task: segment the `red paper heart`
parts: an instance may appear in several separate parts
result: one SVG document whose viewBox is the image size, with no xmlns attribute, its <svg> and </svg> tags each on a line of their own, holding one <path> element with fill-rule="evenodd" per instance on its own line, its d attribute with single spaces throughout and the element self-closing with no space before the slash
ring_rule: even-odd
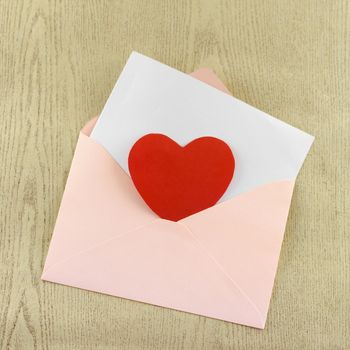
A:
<svg viewBox="0 0 350 350">
<path fill-rule="evenodd" d="M 230 148 L 224 141 L 213 137 L 202 137 L 194 140 L 183 148 L 170 138 L 161 134 L 148 134 L 139 139 L 132 148 L 129 154 L 128 162 L 130 174 L 136 188 L 149 207 L 162 218 L 176 221 L 215 205 L 225 192 L 231 181 L 233 176 L 235 165 L 234 157 Z"/>
</svg>

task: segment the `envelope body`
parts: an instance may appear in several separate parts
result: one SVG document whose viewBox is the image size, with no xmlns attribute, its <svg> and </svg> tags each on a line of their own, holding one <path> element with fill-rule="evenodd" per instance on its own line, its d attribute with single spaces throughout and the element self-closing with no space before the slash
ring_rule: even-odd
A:
<svg viewBox="0 0 350 350">
<path fill-rule="evenodd" d="M 258 328 L 264 328 L 281 246 L 288 215 L 295 179 L 283 179 L 262 185 L 177 222 L 160 219 L 148 208 L 137 192 L 130 178 L 102 146 L 89 137 L 95 123 L 94 118 L 81 130 L 42 275 L 44 280 L 183 311 Z M 225 87 L 211 71 L 204 69 L 192 74 L 197 78 L 228 93 Z"/>
</svg>

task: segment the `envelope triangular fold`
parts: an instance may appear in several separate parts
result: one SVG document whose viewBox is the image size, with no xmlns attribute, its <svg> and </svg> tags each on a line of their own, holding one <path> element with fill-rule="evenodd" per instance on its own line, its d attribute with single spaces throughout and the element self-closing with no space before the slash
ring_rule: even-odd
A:
<svg viewBox="0 0 350 350">
<path fill-rule="evenodd" d="M 248 299 L 252 300 L 261 313 L 264 319 L 266 319 L 270 299 L 277 267 L 280 250 L 283 238 L 295 181 L 286 180 L 265 185 L 243 194 L 214 207 L 184 219 L 181 221 L 203 245 L 203 247 L 227 273 L 241 289 Z"/>
<path fill-rule="evenodd" d="M 57 219 L 45 265 L 44 271 L 50 266 L 94 245 L 100 242 L 115 236 L 117 232 L 126 232 L 144 224 L 157 219 L 157 217 L 141 200 L 129 177 L 112 158 L 104 148 L 89 138 L 88 135 L 96 120 L 87 124 L 80 134 L 76 148 Z"/>
<path fill-rule="evenodd" d="M 261 328 L 263 321 L 261 316 L 253 303 L 244 296 L 241 292 L 202 249 L 182 225 L 164 220 L 158 220 L 141 228 L 106 241 L 97 246 L 82 252 L 48 269 L 44 275 L 46 280 L 126 298 L 211 317 Z"/>
</svg>

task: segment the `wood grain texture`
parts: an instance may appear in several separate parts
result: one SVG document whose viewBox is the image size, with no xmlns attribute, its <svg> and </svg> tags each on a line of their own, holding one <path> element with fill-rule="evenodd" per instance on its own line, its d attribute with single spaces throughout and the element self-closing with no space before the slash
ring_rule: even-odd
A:
<svg viewBox="0 0 350 350">
<path fill-rule="evenodd" d="M 257 349 L 261 350 L 324 349 L 350 349 L 350 59 L 350 4 L 348 0 L 234 0 L 211 1 L 165 0 L 130 1 L 84 0 L 0 0 L 0 349 Z M 131 50 L 137 50 L 186 72 L 205 66 L 212 67 L 237 97 L 316 136 L 316 141 L 297 181 L 278 270 L 266 329 L 261 331 L 221 321 L 39 281 L 79 130 L 86 121 L 100 112 Z"/>
</svg>

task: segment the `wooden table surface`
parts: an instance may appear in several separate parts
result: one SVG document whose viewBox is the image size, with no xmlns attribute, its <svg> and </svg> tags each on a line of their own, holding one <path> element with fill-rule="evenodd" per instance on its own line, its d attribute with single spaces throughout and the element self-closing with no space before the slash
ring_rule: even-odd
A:
<svg viewBox="0 0 350 350">
<path fill-rule="evenodd" d="M 267 349 L 271 350 L 308 349 L 350 349 L 350 122 L 350 4 L 348 0 L 262 0 L 204 1 L 147 0 L 141 1 L 73 0 L 0 0 L 0 307 L 0 349 Z M 41 281 L 40 277 L 79 131 L 86 121 L 100 112 L 127 58 L 133 49 L 187 72 L 203 67 L 212 67 L 235 96 L 317 137 L 297 181 L 283 245 L 266 328 L 262 331 L 225 322 Z"/>
</svg>

